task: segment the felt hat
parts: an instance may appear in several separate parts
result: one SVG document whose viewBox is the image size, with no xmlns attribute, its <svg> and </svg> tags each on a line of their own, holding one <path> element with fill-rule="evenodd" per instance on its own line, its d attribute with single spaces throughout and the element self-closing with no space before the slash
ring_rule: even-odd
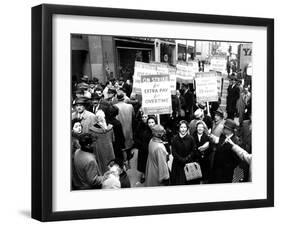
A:
<svg viewBox="0 0 281 226">
<path fill-rule="evenodd" d="M 214 112 L 217 116 L 218 115 L 223 118 L 224 116 L 224 111 L 220 108 L 219 108 Z"/>
<path fill-rule="evenodd" d="M 107 93 L 110 94 L 114 94 L 114 96 L 117 92 L 116 89 L 112 88 L 109 88 Z"/>
<path fill-rule="evenodd" d="M 86 103 L 87 105 L 88 99 L 89 98 L 84 97 L 80 97 L 78 98 L 74 101 L 74 105 L 81 104 L 85 105 Z"/>
<path fill-rule="evenodd" d="M 226 119 L 225 123 L 224 124 L 224 128 L 228 129 L 234 132 L 235 128 L 236 128 L 236 124 L 234 120 L 230 119 Z"/>
<path fill-rule="evenodd" d="M 124 94 L 125 93 L 120 92 L 122 93 L 118 93 L 117 96 L 117 100 L 119 101 L 123 101 L 125 99 Z"/>
</svg>

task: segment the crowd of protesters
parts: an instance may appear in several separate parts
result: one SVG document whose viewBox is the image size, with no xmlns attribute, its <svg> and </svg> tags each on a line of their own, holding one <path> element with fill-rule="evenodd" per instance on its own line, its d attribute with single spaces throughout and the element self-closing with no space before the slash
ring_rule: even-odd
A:
<svg viewBox="0 0 281 226">
<path fill-rule="evenodd" d="M 161 115 L 159 124 L 156 115 L 145 115 L 141 106 L 141 96 L 134 94 L 130 80 L 126 81 L 122 78 L 109 80 L 106 84 L 102 84 L 95 78 L 90 80 L 87 76 L 83 76 L 80 81 L 73 80 L 72 89 L 72 186 L 72 190 L 91 189 L 122 188 L 132 187 L 127 172 L 130 167 L 130 159 L 134 156 L 132 150 L 137 149 L 137 169 L 140 174 L 139 182 L 144 186 L 177 185 L 216 183 L 233 183 L 234 171 L 239 165 L 243 172 L 243 177 L 241 181 L 251 181 L 251 107 L 251 95 L 249 87 L 243 87 L 240 80 L 234 76 L 230 77 L 230 84 L 227 90 L 227 101 L 226 112 L 222 107 L 220 102 L 209 102 L 209 110 L 204 102 L 197 103 L 194 89 L 192 84 L 177 84 L 176 95 L 172 95 L 172 113 L 168 115 Z M 187 182 L 184 171 L 185 163 L 199 162 L 202 173 L 202 178 Z M 172 162 L 170 167 L 168 161 Z"/>
</svg>

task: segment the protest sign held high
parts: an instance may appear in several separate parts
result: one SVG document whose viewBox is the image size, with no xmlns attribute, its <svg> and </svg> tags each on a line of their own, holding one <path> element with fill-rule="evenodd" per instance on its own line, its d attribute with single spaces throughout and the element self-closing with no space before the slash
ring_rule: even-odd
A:
<svg viewBox="0 0 281 226">
<path fill-rule="evenodd" d="M 170 80 L 170 76 L 161 74 L 162 75 L 141 75 L 141 80 L 142 102 L 142 106 L 145 114 L 170 114 L 172 111 L 171 101 Z"/>
<path fill-rule="evenodd" d="M 199 72 L 193 67 L 193 64 L 189 64 L 185 63 L 186 64 L 177 64 L 176 67 L 176 76 L 178 80 L 187 83 L 193 83 L 193 81 L 195 76 L 195 72 Z"/>
<path fill-rule="evenodd" d="M 197 102 L 205 102 L 218 101 L 218 91 L 217 76 L 216 72 L 198 72 L 200 73 L 196 73 L 195 79 L 196 87 L 196 94 Z"/>
<path fill-rule="evenodd" d="M 140 62 L 136 61 L 135 63 L 133 79 L 133 92 L 137 94 L 141 94 L 141 75 L 148 75 L 157 74 L 157 69 L 155 64 L 152 64 Z"/>
<path fill-rule="evenodd" d="M 214 57 L 211 59 L 210 70 L 218 71 L 222 73 L 226 73 L 226 69 L 227 61 L 224 57 Z"/>
</svg>

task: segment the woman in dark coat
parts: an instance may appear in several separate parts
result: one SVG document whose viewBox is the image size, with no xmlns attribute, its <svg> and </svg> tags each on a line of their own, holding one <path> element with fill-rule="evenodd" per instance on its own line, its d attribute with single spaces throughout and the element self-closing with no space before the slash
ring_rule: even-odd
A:
<svg viewBox="0 0 281 226">
<path fill-rule="evenodd" d="M 117 107 L 113 105 L 109 108 L 108 123 L 111 124 L 113 127 L 114 137 L 113 146 L 115 157 L 124 161 L 123 151 L 121 150 L 125 149 L 125 140 L 122 128 L 122 126 L 119 120 L 116 119 L 117 114 L 118 116 L 119 111 L 118 107 Z"/>
<path fill-rule="evenodd" d="M 72 141 L 71 156 L 72 162 L 71 160 L 72 178 L 72 189 L 74 190 L 78 188 L 75 185 L 74 178 L 76 177 L 77 179 L 77 173 L 74 166 L 74 155 L 76 151 L 80 149 L 80 146 L 79 139 L 82 133 L 82 129 L 81 120 L 77 118 L 76 118 L 72 120 Z"/>
<path fill-rule="evenodd" d="M 199 162 L 201 168 L 202 174 L 202 179 L 204 183 L 207 183 L 207 181 L 209 177 L 208 173 L 210 170 L 209 156 L 210 152 L 209 145 L 210 144 L 208 135 L 204 132 L 204 124 L 202 121 L 198 121 L 196 125 L 196 131 L 193 135 L 197 149 L 198 153 L 200 153 Z"/>
<path fill-rule="evenodd" d="M 187 121 L 183 120 L 179 122 L 179 133 L 173 138 L 172 143 L 172 150 L 173 160 L 171 174 L 171 184 L 174 185 L 180 185 L 191 184 L 194 182 L 192 181 L 190 182 L 186 181 L 186 179 L 184 171 L 184 167 L 186 163 L 193 162 L 198 158 L 198 154 L 196 150 L 196 145 L 194 140 L 193 137 L 188 134 L 188 125 Z"/>
<path fill-rule="evenodd" d="M 100 168 L 102 175 L 108 170 L 108 169 L 107 165 L 109 161 L 115 158 L 115 156 L 113 146 L 114 136 L 113 127 L 111 124 L 107 124 L 104 113 L 102 110 L 98 110 L 96 114 L 96 123 L 92 125 L 89 129 L 89 131 L 93 136 L 97 138 L 96 143 L 95 141 L 96 156 L 97 162 Z"/>
<path fill-rule="evenodd" d="M 156 124 L 156 118 L 153 116 L 148 116 L 144 114 L 143 113 L 142 118 L 142 119 L 139 124 L 136 131 L 135 143 L 136 147 L 138 150 L 138 155 L 137 170 L 141 172 L 142 173 L 141 178 L 141 183 L 143 183 L 145 179 L 144 177 L 145 173 L 147 160 L 148 154 L 148 146 L 150 141 L 152 137 L 152 132 L 151 128 Z"/>
</svg>

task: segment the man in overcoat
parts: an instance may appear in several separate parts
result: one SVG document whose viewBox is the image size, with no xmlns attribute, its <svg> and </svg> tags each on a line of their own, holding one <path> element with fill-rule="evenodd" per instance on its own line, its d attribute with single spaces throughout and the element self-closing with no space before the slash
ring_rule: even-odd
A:
<svg viewBox="0 0 281 226">
<path fill-rule="evenodd" d="M 238 81 L 233 78 L 230 81 L 230 83 L 227 90 L 227 105 L 226 109 L 228 116 L 228 118 L 233 119 L 234 119 L 235 115 L 236 113 L 237 115 L 237 102 L 240 97 L 240 88 L 237 86 L 236 81 Z"/>
<path fill-rule="evenodd" d="M 238 157 L 237 156 L 232 150 L 232 145 L 227 141 L 231 139 L 232 142 L 236 144 L 238 143 L 238 139 L 235 134 L 236 125 L 234 121 L 231 119 L 227 119 L 224 124 L 223 134 L 219 137 L 214 136 L 216 135 L 211 134 L 210 137 L 211 141 L 212 141 L 217 144 L 216 150 L 214 158 L 214 163 L 213 168 L 211 174 L 211 178 L 210 182 L 213 183 L 231 183 L 233 178 L 234 170 L 240 162 Z"/>
<path fill-rule="evenodd" d="M 75 108 L 75 112 L 72 113 L 72 119 L 73 119 L 77 118 L 81 120 L 82 130 L 83 133 L 88 133 L 91 126 L 95 121 L 95 117 L 96 118 L 94 114 L 86 110 L 85 107 L 87 104 L 88 99 L 84 97 L 79 97 L 81 98 L 77 98 L 74 103 Z"/>
</svg>

